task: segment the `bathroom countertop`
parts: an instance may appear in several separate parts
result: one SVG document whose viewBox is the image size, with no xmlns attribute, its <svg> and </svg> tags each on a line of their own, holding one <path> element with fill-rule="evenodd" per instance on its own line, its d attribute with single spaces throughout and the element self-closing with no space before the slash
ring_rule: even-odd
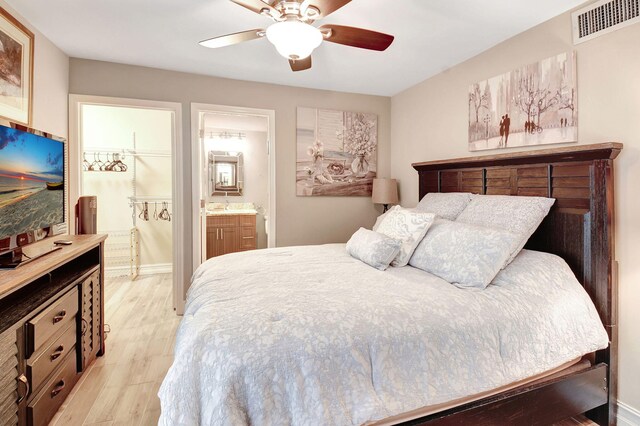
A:
<svg viewBox="0 0 640 426">
<path fill-rule="evenodd" d="M 228 210 L 220 209 L 206 211 L 207 216 L 230 215 L 256 215 L 257 211 L 254 209 L 226 209 Z"/>
</svg>

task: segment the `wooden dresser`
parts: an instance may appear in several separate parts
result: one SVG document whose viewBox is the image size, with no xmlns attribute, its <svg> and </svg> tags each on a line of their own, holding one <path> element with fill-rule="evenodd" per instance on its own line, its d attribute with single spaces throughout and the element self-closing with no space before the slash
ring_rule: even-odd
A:
<svg viewBox="0 0 640 426">
<path fill-rule="evenodd" d="M 0 425 L 47 425 L 88 366 L 96 357 L 104 354 L 104 324 L 103 257 L 105 236 L 95 235 L 64 236 L 74 242 L 70 245 L 11 271 L 0 271 Z M 48 239 L 26 247 L 26 254 L 47 250 L 53 243 Z"/>
<path fill-rule="evenodd" d="M 211 215 L 207 216 L 207 259 L 225 254 L 256 249 L 256 214 L 222 214 L 220 215 Z"/>
</svg>

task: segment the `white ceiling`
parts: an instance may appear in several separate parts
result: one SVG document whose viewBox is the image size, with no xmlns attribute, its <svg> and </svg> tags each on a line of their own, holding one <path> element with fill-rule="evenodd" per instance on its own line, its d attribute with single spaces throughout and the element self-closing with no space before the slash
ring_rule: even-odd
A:
<svg viewBox="0 0 640 426">
<path fill-rule="evenodd" d="M 288 63 L 267 40 L 263 39 L 214 50 L 198 46 L 198 41 L 220 35 L 256 28 L 265 28 L 271 21 L 227 0 L 7 0 L 9 4 L 55 44 L 72 57 L 93 59 L 238 79 L 321 89 L 391 96 L 475 55 L 523 31 L 581 4 L 584 0 L 384 0 L 355 0 L 320 22 L 356 26 L 396 35 L 396 40 L 386 52 L 367 51 L 325 42 L 313 54 L 313 69 L 296 73 L 291 72 Z"/>
</svg>

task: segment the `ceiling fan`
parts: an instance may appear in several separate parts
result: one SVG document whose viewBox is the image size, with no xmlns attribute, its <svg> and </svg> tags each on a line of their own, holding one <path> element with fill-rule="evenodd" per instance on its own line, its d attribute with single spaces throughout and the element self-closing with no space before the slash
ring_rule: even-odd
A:
<svg viewBox="0 0 640 426">
<path fill-rule="evenodd" d="M 350 2 L 351 0 L 230 0 L 254 12 L 270 18 L 275 22 L 265 29 L 254 29 L 212 38 L 200 42 L 200 45 L 211 48 L 217 48 L 265 37 L 274 45 L 279 53 L 289 61 L 292 71 L 302 71 L 312 67 L 311 54 L 324 40 L 331 42 L 364 49 L 380 51 L 386 50 L 394 40 L 393 36 L 369 30 L 346 26 L 328 24 L 317 27 L 311 25 L 317 20 L 325 18 L 329 15 Z"/>
</svg>

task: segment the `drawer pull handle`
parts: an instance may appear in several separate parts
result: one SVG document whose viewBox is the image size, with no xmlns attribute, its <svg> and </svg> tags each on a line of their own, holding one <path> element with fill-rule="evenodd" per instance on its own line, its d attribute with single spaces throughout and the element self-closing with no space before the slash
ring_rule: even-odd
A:
<svg viewBox="0 0 640 426">
<path fill-rule="evenodd" d="M 64 345 L 60 345 L 50 356 L 52 362 L 53 361 L 60 357 L 63 354 L 64 350 Z"/>
<path fill-rule="evenodd" d="M 250 236 L 244 236 L 243 239 L 254 239 L 254 237 Z"/>
<path fill-rule="evenodd" d="M 55 324 L 61 321 L 65 318 L 66 314 L 66 312 L 65 310 L 61 310 L 59 314 L 53 317 L 53 324 Z"/>
<path fill-rule="evenodd" d="M 29 395 L 30 389 L 29 381 L 28 380 L 24 374 L 21 374 L 17 379 L 17 380 L 25 385 L 25 390 L 23 395 L 18 398 L 17 404 L 20 404 Z"/>
<path fill-rule="evenodd" d="M 57 396 L 65 387 L 65 382 L 64 380 L 60 380 L 56 386 L 51 392 L 51 398 L 53 398 Z"/>
</svg>

